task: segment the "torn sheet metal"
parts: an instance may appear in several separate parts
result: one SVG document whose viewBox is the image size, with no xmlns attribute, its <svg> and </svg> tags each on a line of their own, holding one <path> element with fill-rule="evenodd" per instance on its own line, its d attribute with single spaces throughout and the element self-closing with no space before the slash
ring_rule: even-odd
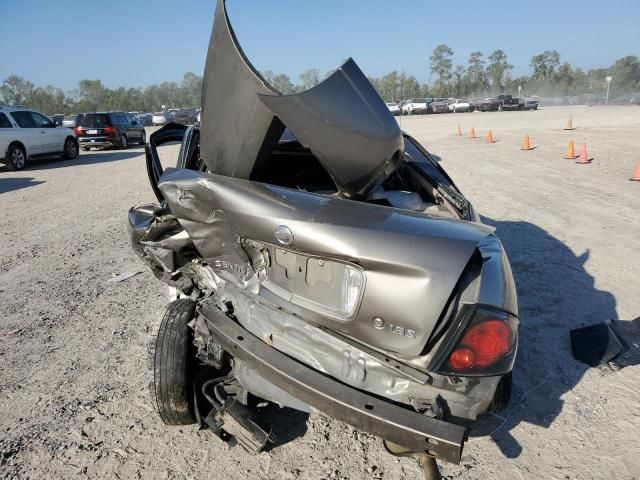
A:
<svg viewBox="0 0 640 480">
<path fill-rule="evenodd" d="M 197 249 L 217 273 L 229 281 L 244 283 L 254 281 L 254 273 L 241 241 L 241 237 L 276 245 L 275 230 L 284 224 L 293 232 L 293 240 L 288 249 L 321 257 L 356 263 L 366 272 L 366 286 L 359 310 L 351 320 L 339 321 L 319 314 L 315 321 L 372 345 L 409 355 L 419 355 L 424 348 L 462 272 L 481 241 L 491 233 L 490 227 L 447 219 L 429 218 L 416 213 L 333 197 L 329 197 L 227 177 L 179 169 L 166 169 L 159 186 L 171 209 L 190 236 Z M 372 328 L 371 320 L 375 317 L 384 318 L 386 329 Z M 393 295 L 389 295 L 389 285 L 395 286 Z M 390 330 L 391 326 L 402 327 Z"/>
<path fill-rule="evenodd" d="M 340 193 L 346 197 L 363 197 L 396 170 L 401 160 L 400 156 L 404 149 L 404 141 L 399 125 L 375 89 L 353 60 L 350 59 L 329 77 L 311 89 L 294 95 L 280 96 L 259 95 L 261 99 L 293 133 L 301 143 L 312 151 L 333 179 Z"/>
<path fill-rule="evenodd" d="M 415 406 L 419 409 L 421 405 L 434 405 L 444 386 L 448 391 L 446 396 L 451 415 L 474 420 L 478 414 L 486 410 L 492 399 L 495 386 L 500 378 L 495 376 L 494 382 L 468 379 L 457 384 L 440 383 L 438 387 L 432 386 L 433 378 L 383 356 L 363 350 L 347 340 L 276 308 L 270 307 L 234 289 L 227 289 L 224 296 L 234 304 L 234 315 L 242 326 L 269 345 L 293 358 L 348 385 L 398 402 Z M 215 308 L 211 302 L 204 301 L 202 309 Z"/>
<path fill-rule="evenodd" d="M 201 123 L 201 140 L 200 147 L 201 155 L 210 171 L 220 174 L 242 178 L 249 178 L 268 134 L 271 133 L 268 143 L 276 144 L 283 131 L 269 131 L 274 115 L 258 98 L 259 93 L 273 95 L 279 94 L 259 73 L 247 59 L 237 41 L 233 30 L 229 22 L 224 0 L 218 0 L 215 14 L 213 30 L 208 50 L 203 81 Z M 270 154 L 271 149 L 265 147 Z"/>
</svg>

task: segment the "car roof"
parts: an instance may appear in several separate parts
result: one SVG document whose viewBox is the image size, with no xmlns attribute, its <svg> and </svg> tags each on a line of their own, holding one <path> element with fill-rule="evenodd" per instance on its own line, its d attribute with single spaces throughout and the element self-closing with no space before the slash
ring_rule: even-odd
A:
<svg viewBox="0 0 640 480">
<path fill-rule="evenodd" d="M 13 105 L 15 106 L 0 106 L 0 111 L 4 111 L 9 112 L 26 110 L 30 111 L 34 111 L 34 110 L 28 107 L 17 105 Z"/>
<path fill-rule="evenodd" d="M 119 114 L 126 113 L 128 112 L 120 111 L 110 111 L 104 112 L 84 112 L 76 115 L 80 115 L 99 114 L 105 115 L 108 114 Z"/>
</svg>

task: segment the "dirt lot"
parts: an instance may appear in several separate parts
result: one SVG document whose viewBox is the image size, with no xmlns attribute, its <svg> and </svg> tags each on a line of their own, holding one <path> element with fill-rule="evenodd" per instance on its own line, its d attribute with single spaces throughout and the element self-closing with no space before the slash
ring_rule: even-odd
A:
<svg viewBox="0 0 640 480">
<path fill-rule="evenodd" d="M 141 147 L 125 151 L 91 152 L 74 161 L 40 161 L 17 175 L 0 167 L 0 198 L 3 214 L 0 220 L 0 306 L 0 478 L 114 478 L 405 479 L 422 478 L 416 460 L 392 458 L 383 451 L 380 441 L 336 421 L 300 414 L 282 413 L 276 426 L 280 445 L 255 457 L 224 445 L 207 431 L 163 426 L 150 407 L 144 382 L 149 319 L 162 315 L 167 291 L 136 258 L 127 243 L 126 212 L 131 205 L 154 200 L 147 184 Z M 628 182 L 640 154 L 640 109 L 629 107 L 595 108 L 573 107 L 524 112 L 435 115 L 401 118 L 402 127 L 442 158 L 443 165 L 490 225 L 495 225 L 509 253 L 519 290 L 521 309 L 521 346 L 515 372 L 515 395 L 508 413 L 488 419 L 482 430 L 493 434 L 471 438 L 460 466 L 442 465 L 445 478 L 466 479 L 619 479 L 640 478 L 640 367 L 631 367 L 607 375 L 579 364 L 570 357 L 568 329 L 610 318 L 630 319 L 640 315 L 640 224 L 640 183 Z M 587 143 L 591 165 L 579 165 L 561 158 L 570 138 Z M 524 152 L 519 149 L 524 133 L 530 133 L 535 150 Z M 482 138 L 455 137 L 458 123 L 466 134 L 472 125 Z M 143 272 L 121 283 L 109 281 L 114 275 L 130 271 Z M 571 111 L 577 131 L 562 131 Z M 498 142 L 488 146 L 483 138 L 490 127 Z"/>
</svg>

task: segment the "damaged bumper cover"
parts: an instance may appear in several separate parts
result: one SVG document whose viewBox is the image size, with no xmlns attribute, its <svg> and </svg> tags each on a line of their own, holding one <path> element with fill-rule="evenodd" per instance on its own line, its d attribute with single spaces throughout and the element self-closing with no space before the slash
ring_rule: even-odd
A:
<svg viewBox="0 0 640 480">
<path fill-rule="evenodd" d="M 219 310 L 215 305 L 204 303 L 198 311 L 206 320 L 211 333 L 224 349 L 265 379 L 312 407 L 330 416 L 415 452 L 423 452 L 438 459 L 459 464 L 464 443 L 467 438 L 467 431 L 464 427 L 426 416 L 347 386 L 281 353 L 260 340 Z"/>
</svg>

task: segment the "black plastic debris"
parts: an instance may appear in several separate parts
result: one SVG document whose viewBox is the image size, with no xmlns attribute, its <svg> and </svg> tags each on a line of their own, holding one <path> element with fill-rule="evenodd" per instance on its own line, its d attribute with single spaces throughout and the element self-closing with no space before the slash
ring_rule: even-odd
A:
<svg viewBox="0 0 640 480">
<path fill-rule="evenodd" d="M 627 366 L 640 364 L 640 316 L 633 321 L 610 320 L 590 326 L 570 330 L 572 352 L 575 359 L 591 366 L 596 367 L 607 364 L 612 370 L 618 370 Z"/>
</svg>

